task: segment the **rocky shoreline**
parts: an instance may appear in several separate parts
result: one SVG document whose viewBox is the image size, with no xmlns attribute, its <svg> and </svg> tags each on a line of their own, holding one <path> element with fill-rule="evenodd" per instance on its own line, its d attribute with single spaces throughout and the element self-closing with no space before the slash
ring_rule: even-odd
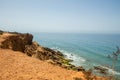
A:
<svg viewBox="0 0 120 80">
<path fill-rule="evenodd" d="M 11 32 L 1 31 L 0 29 L 0 35 L 1 33 L 0 37 L 2 37 L 2 35 L 8 35 L 2 38 L 4 39 L 0 41 L 1 45 L 0 43 L 0 48 L 5 49 L 10 49 L 15 51 L 19 51 L 27 55 L 28 56 L 36 58 L 40 60 L 45 61 L 54 65 L 59 66 L 66 69 L 71 70 L 78 71 L 82 71 L 85 75 L 86 73 L 86 78 L 91 78 L 91 79 L 93 78 L 92 74 L 90 70 L 86 71 L 82 66 L 78 67 L 77 67 L 69 62 L 73 61 L 69 59 L 66 59 L 65 56 L 66 55 L 64 55 L 59 51 L 54 50 L 47 47 L 44 47 L 40 45 L 36 42 L 34 41 L 33 43 L 33 35 L 28 33 L 21 33 L 15 32 Z"/>
<path fill-rule="evenodd" d="M 13 34 L 9 36 L 1 43 L 0 48 L 6 49 L 10 49 L 16 51 L 20 51 L 24 53 L 29 56 L 37 58 L 37 59 L 46 61 L 52 64 L 57 65 L 64 68 L 69 69 L 75 70 L 78 71 L 85 71 L 85 70 L 82 66 L 78 67 L 77 67 L 70 63 L 72 60 L 68 59 L 65 58 L 65 55 L 64 55 L 59 51 L 54 50 L 47 47 L 44 47 L 40 45 L 36 42 L 34 41 L 33 43 L 33 35 L 28 33 L 24 33 L 24 34 L 16 32 L 10 32 L 0 31 L 2 35 L 3 34 Z"/>
</svg>

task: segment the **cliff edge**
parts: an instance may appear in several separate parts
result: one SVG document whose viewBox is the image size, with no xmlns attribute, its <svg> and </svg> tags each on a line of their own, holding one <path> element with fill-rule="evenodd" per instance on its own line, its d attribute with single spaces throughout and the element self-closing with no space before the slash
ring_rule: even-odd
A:
<svg viewBox="0 0 120 80">
<path fill-rule="evenodd" d="M 52 50 L 52 49 L 39 45 L 37 42 L 33 42 L 33 35 L 31 34 L 25 33 L 25 34 L 14 32 L 8 32 L 0 31 L 0 73 L 0 80 L 37 80 L 86 80 L 90 79 L 99 80 L 108 80 L 104 77 L 100 77 L 92 75 L 90 71 L 84 71 L 86 70 L 82 67 L 77 67 L 71 64 L 70 63 L 71 60 L 65 58 L 63 54 L 61 52 Z M 31 57 L 28 57 L 29 56 Z M 78 71 L 80 72 L 77 72 Z"/>
</svg>

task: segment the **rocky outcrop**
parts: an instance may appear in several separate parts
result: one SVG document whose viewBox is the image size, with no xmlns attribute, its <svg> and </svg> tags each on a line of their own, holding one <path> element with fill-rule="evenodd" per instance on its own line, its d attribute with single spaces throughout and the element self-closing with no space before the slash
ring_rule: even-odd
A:
<svg viewBox="0 0 120 80">
<path fill-rule="evenodd" d="M 86 76 L 87 80 L 92 80 L 91 75 L 92 77 L 91 72 L 86 72 L 84 68 L 82 66 L 78 67 L 75 66 L 70 63 L 72 61 L 70 60 L 65 58 L 65 56 L 59 51 L 53 50 L 49 48 L 45 47 L 44 47 L 40 45 L 36 42 L 34 42 L 32 41 L 33 37 L 32 35 L 27 33 L 28 34 L 23 34 L 16 32 L 6 32 L 0 31 L 1 32 L 0 39 L 0 48 L 6 49 L 10 49 L 16 51 L 20 51 L 25 54 L 31 57 L 34 57 L 40 60 L 43 60 L 52 64 L 57 65 L 64 68 L 69 69 L 75 70 L 76 71 L 80 71 L 84 72 L 84 73 Z M 75 80 L 77 80 L 80 78 L 75 78 Z"/>
<path fill-rule="evenodd" d="M 11 36 L 6 37 L 6 39 L 2 42 L 1 43 L 0 47 L 4 49 L 11 49 L 15 51 L 20 51 L 24 52 L 25 48 L 25 44 L 26 45 L 30 44 L 28 45 L 32 44 L 33 35 L 32 37 L 32 35 L 27 33 L 28 34 L 24 34 L 18 33 L 20 34 L 15 34 Z"/>
<path fill-rule="evenodd" d="M 107 74 L 108 73 L 108 69 L 104 67 L 100 66 L 94 66 L 94 69 L 98 71 L 100 72 L 98 73 Z"/>
<path fill-rule="evenodd" d="M 65 56 L 61 53 L 62 52 L 52 50 L 52 49 L 45 47 L 40 46 L 37 42 L 32 42 L 32 44 L 30 45 L 26 45 L 25 48 L 25 52 L 24 50 L 25 54 L 27 54 L 29 56 L 35 57 L 41 60 L 47 60 L 51 59 L 55 61 L 55 60 L 59 60 L 61 58 Z"/>
<path fill-rule="evenodd" d="M 50 49 L 51 48 L 44 47 L 40 45 L 36 42 L 34 42 L 32 41 L 33 37 L 31 34 L 25 33 L 27 34 L 23 34 L 16 32 L 2 32 L 8 35 L 7 36 L 1 43 L 0 47 L 4 49 L 11 49 L 15 51 L 20 51 L 24 53 L 29 56 L 37 58 L 37 59 L 46 61 L 52 64 L 60 66 L 67 69 L 72 69 L 78 71 L 84 71 L 86 70 L 82 67 L 77 67 L 73 65 L 69 62 L 73 61 L 69 59 L 66 59 L 64 55 L 59 51 Z"/>
<path fill-rule="evenodd" d="M 68 62 L 72 61 L 68 59 L 65 59 L 64 55 L 59 51 L 55 51 L 49 48 L 40 46 L 37 42 L 32 42 L 32 44 L 30 45 L 26 45 L 25 48 L 25 52 L 24 50 L 25 54 L 28 54 L 26 55 L 31 56 L 37 58 L 41 60 L 46 60 L 46 61 L 55 65 L 58 65 L 64 68 L 70 69 L 74 67 L 76 67 Z"/>
<path fill-rule="evenodd" d="M 3 33 L 2 29 L 1 31 L 0 29 L 0 35 L 4 34 Z"/>
<path fill-rule="evenodd" d="M 85 71 L 85 69 L 81 66 L 75 68 L 77 69 L 75 70 L 80 71 Z"/>
</svg>

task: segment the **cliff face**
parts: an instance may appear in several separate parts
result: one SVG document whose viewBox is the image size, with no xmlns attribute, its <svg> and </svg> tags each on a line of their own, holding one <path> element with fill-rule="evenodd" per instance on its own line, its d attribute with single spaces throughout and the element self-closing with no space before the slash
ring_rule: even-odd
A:
<svg viewBox="0 0 120 80">
<path fill-rule="evenodd" d="M 52 50 L 52 49 L 45 47 L 40 46 L 37 42 L 32 42 L 32 44 L 30 45 L 26 45 L 25 47 L 25 51 L 24 52 L 29 56 L 35 57 L 41 60 L 47 60 L 51 59 L 54 60 L 59 60 L 61 56 L 62 58 L 63 56 L 63 54 L 61 52 Z"/>
<path fill-rule="evenodd" d="M 90 71 L 90 73 L 85 71 L 86 70 L 82 67 L 75 67 L 74 65 L 70 64 L 70 60 L 69 59 L 65 59 L 64 55 L 60 52 L 59 51 L 55 51 L 49 48 L 41 46 L 36 42 L 34 42 L 32 41 L 33 37 L 31 34 L 23 34 L 15 32 L 1 32 L 0 37 L 0 50 L 1 48 L 4 49 L 11 49 L 10 53 L 13 49 L 15 51 L 19 51 L 29 56 L 34 57 L 40 60 L 46 60 L 46 61 L 51 63 L 55 65 L 58 65 L 64 68 L 76 70 L 82 72 L 80 71 L 84 72 L 85 76 L 85 78 L 87 78 L 92 79 L 94 78 L 93 74 L 92 76 Z M 76 78 L 76 79 L 73 80 L 80 80 Z M 96 80 L 102 80 L 100 79 L 95 79 Z M 104 80 L 108 80 L 106 79 L 101 79 Z M 3 51 L 1 55 L 4 53 Z M 47 68 L 45 68 L 46 70 L 47 72 Z M 54 79 L 51 79 L 51 80 L 55 80 Z M 5 53 L 5 54 L 9 55 L 6 53 Z M 1 60 L 3 58 L 2 56 Z M 55 79 L 56 80 L 57 80 L 59 79 Z M 89 79 L 85 79 L 87 80 Z"/>
<path fill-rule="evenodd" d="M 52 50 L 52 49 L 45 47 L 40 46 L 37 42 L 32 42 L 33 37 L 32 35 L 27 33 L 27 34 L 16 33 L 10 32 L 8 33 L 2 33 L 4 34 L 0 36 L 1 37 L 3 38 L 3 42 L 2 40 L 1 43 L 0 47 L 4 49 L 10 49 L 15 51 L 19 51 L 23 52 L 29 56 L 35 57 L 41 60 L 48 60 L 50 59 L 57 60 L 61 59 L 59 58 L 64 56 L 63 55 L 61 52 Z"/>
<path fill-rule="evenodd" d="M 75 67 L 71 64 L 69 64 L 69 62 L 70 60 L 65 59 L 63 54 L 61 52 L 52 50 L 52 49 L 45 47 L 40 46 L 37 42 L 32 42 L 33 36 L 30 34 L 23 34 L 15 32 L 11 32 L 7 33 L 9 32 L 5 33 L 7 32 L 3 33 L 4 34 L 0 35 L 1 40 L 2 39 L 4 40 L 0 41 L 1 45 L 0 44 L 0 48 L 6 49 L 10 49 L 16 51 L 20 51 L 28 55 L 29 56 L 37 58 L 41 60 L 46 60 L 51 63 L 57 65 L 62 66 L 67 68 L 66 66 L 70 67 L 68 68 Z"/>
<path fill-rule="evenodd" d="M 19 51 L 24 52 L 25 48 L 25 45 L 30 45 L 32 42 L 33 36 L 30 34 L 22 34 L 18 33 L 20 34 L 13 34 L 9 36 L 5 37 L 7 38 L 5 39 L 4 40 L 1 44 L 0 47 L 4 49 L 11 49 L 15 51 Z M 9 33 L 7 33 L 7 34 L 11 34 Z M 4 35 L 4 34 L 3 33 L 3 35 Z M 5 34 L 6 34 L 6 33 L 5 33 Z"/>
</svg>

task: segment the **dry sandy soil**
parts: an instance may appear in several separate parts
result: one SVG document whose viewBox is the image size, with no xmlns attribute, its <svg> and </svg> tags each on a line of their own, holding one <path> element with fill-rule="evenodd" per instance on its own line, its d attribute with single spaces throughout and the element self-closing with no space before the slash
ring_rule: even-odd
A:
<svg viewBox="0 0 120 80">
<path fill-rule="evenodd" d="M 37 59 L 30 57 L 29 57 L 24 54 L 20 52 L 12 51 L 13 50 L 0 49 L 0 80 L 74 80 L 75 77 L 80 77 L 84 79 L 84 74 L 81 73 L 83 72 L 76 72 L 71 70 L 67 70 L 62 68 L 61 67 L 50 64 L 44 61 L 41 61 Z"/>
</svg>

